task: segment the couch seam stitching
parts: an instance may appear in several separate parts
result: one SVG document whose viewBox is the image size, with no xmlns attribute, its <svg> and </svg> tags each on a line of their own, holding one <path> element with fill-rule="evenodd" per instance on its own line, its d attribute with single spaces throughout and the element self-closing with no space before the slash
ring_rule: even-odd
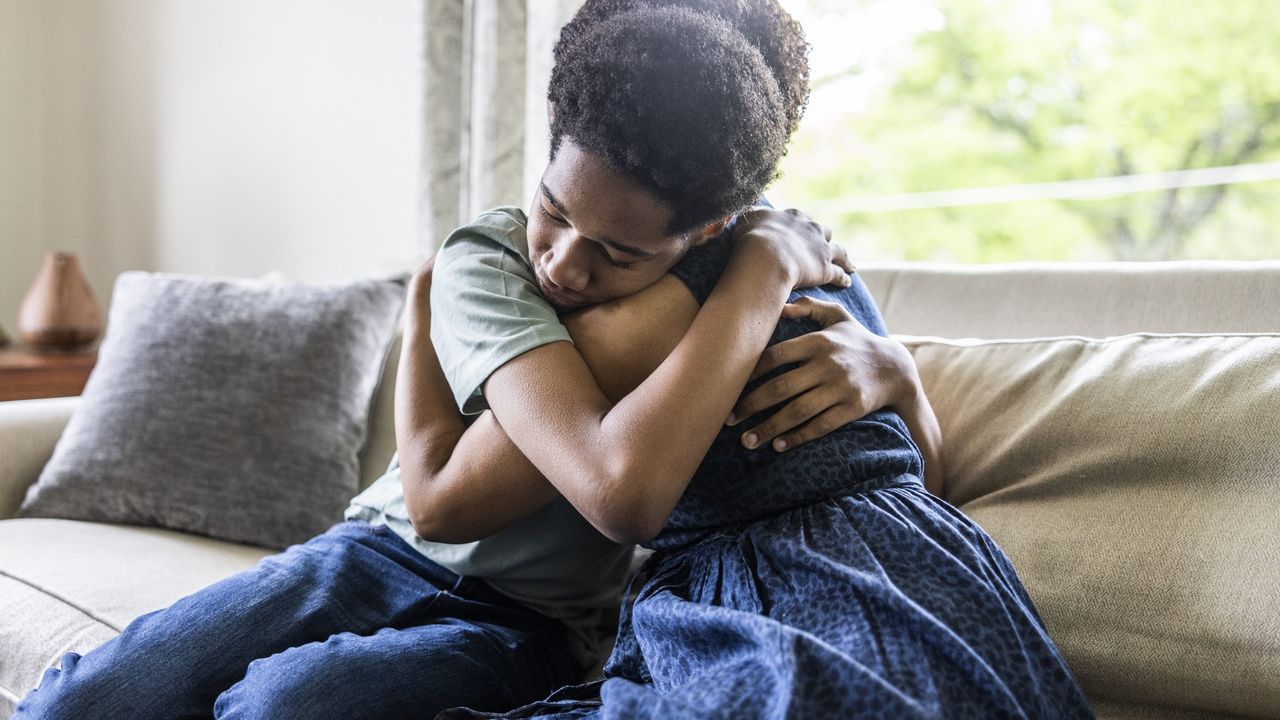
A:
<svg viewBox="0 0 1280 720">
<path fill-rule="evenodd" d="M 3 685 L 0 685 L 0 696 L 4 699 L 12 701 L 15 705 L 22 700 L 15 692 Z"/>
<path fill-rule="evenodd" d="M 99 622 L 118 633 L 122 632 L 122 629 L 106 619 L 59 594 L 51 591 L 31 581 L 14 575 L 0 568 L 0 576 L 9 578 L 57 600 L 98 622 Z"/>
</svg>

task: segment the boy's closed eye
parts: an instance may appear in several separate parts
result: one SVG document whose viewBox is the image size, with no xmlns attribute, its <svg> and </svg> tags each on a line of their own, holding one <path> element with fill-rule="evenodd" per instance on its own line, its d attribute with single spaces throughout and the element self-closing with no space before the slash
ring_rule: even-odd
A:
<svg viewBox="0 0 1280 720">
<path fill-rule="evenodd" d="M 636 262 L 627 262 L 619 261 L 613 258 L 603 244 L 592 241 L 598 251 L 606 262 L 612 266 L 623 270 L 630 269 L 635 266 Z M 541 213 L 552 222 L 567 227 L 568 223 L 564 218 L 554 214 L 548 210 L 544 204 L 540 203 L 538 206 Z"/>
</svg>

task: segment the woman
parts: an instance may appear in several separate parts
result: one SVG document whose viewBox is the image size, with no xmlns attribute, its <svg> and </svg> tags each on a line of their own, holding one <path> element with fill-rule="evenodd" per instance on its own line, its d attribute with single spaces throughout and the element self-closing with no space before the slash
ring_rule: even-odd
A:
<svg viewBox="0 0 1280 720">
<path fill-rule="evenodd" d="M 419 354 L 416 378 L 444 393 L 446 377 L 460 405 L 481 397 L 517 450 L 597 528 L 614 539 L 643 541 L 657 551 L 624 617 L 604 683 L 577 688 L 515 713 L 519 716 L 694 717 L 1089 717 L 1088 706 L 1006 558 L 978 526 L 924 489 L 922 456 L 899 416 L 882 411 L 780 455 L 720 424 L 752 369 L 749 359 L 765 341 L 789 348 L 761 361 L 762 372 L 788 362 L 800 336 L 816 328 L 800 316 L 816 314 L 828 322 L 847 313 L 877 333 L 886 331 L 864 288 L 804 291 L 775 329 L 751 318 L 777 317 L 797 279 L 783 249 L 744 232 L 716 237 L 705 227 L 693 235 L 674 271 L 679 286 L 661 281 L 612 308 L 625 319 L 608 354 L 621 359 L 611 398 L 596 389 L 590 371 L 564 342 L 545 342 L 493 367 L 470 370 L 462 356 Z M 553 85 L 553 156 L 526 227 L 504 226 L 512 234 L 527 233 L 528 258 L 543 296 L 562 311 L 607 297 L 625 279 L 599 267 L 625 264 L 616 250 L 669 267 L 669 256 L 649 248 L 667 227 L 698 226 L 742 199 L 713 198 L 702 208 L 663 182 L 678 173 L 655 171 L 698 151 L 666 133 L 667 114 L 646 123 L 617 117 L 646 98 L 661 97 L 672 118 L 716 102 L 714 67 L 760 77 L 732 28 L 689 12 L 635 11 L 609 18 L 556 52 L 561 59 Z M 433 338 L 482 324 L 468 283 L 482 275 L 460 235 L 444 246 L 438 271 L 418 277 L 418 311 L 434 311 Z M 458 428 L 441 439 L 419 425 L 425 467 L 448 463 Z M 720 380 L 686 379 L 711 365 L 720 368 Z M 745 323 L 725 324 L 731 308 L 750 310 Z M 430 503 L 423 503 L 421 524 L 429 530 Z M 554 325 L 544 318 L 530 321 L 528 330 Z M 769 389 L 768 373 L 753 383 Z M 423 486 L 439 480 L 424 470 Z"/>
</svg>

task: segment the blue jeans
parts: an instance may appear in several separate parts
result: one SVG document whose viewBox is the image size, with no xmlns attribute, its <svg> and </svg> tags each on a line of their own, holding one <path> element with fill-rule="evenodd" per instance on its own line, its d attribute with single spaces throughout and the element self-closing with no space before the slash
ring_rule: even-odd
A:
<svg viewBox="0 0 1280 720">
<path fill-rule="evenodd" d="M 68 652 L 17 707 L 16 719 L 269 718 L 273 720 L 328 718 L 431 718 L 441 709 L 461 705 L 498 712 L 544 697 L 551 690 L 579 679 L 582 670 L 572 658 L 563 625 L 510 600 L 475 579 L 460 577 L 421 555 L 387 527 L 349 520 L 302 544 L 261 560 L 258 565 L 184 598 L 165 609 L 138 617 L 117 637 L 84 655 Z"/>
</svg>

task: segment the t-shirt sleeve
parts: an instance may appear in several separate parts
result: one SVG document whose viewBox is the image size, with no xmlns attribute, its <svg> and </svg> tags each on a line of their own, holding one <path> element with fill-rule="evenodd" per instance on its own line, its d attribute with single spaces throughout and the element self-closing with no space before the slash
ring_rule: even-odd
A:
<svg viewBox="0 0 1280 720">
<path fill-rule="evenodd" d="M 493 372 L 512 359 L 539 346 L 558 341 L 571 341 L 570 336 L 547 301 L 539 294 L 531 267 L 521 249 L 526 247 L 525 226 L 509 214 L 493 210 L 451 234 L 438 253 L 431 291 L 431 338 L 456 401 L 464 414 L 477 414 L 489 408 L 480 389 Z"/>
</svg>

